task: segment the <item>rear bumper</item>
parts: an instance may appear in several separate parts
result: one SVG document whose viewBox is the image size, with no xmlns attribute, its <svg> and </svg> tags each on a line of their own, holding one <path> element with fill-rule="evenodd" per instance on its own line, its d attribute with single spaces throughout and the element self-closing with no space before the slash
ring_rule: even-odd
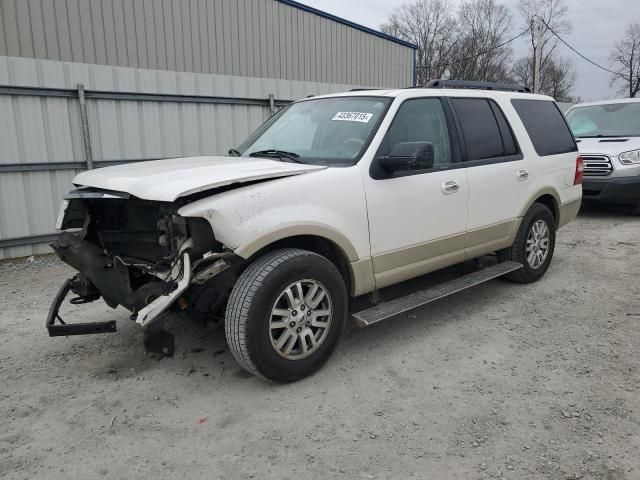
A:
<svg viewBox="0 0 640 480">
<path fill-rule="evenodd" d="M 589 179 L 585 178 L 583 181 L 583 199 L 588 202 L 608 204 L 640 204 L 640 176 L 625 177 L 600 179 Z"/>
</svg>

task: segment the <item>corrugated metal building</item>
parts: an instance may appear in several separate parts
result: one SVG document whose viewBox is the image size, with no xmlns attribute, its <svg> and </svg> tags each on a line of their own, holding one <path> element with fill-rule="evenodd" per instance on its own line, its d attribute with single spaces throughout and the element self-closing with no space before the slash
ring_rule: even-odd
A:
<svg viewBox="0 0 640 480">
<path fill-rule="evenodd" d="M 159 70 L 215 74 L 387 87 L 405 87 L 413 84 L 414 61 L 414 46 L 405 42 L 292 1 L 277 0 L 0 0 L 1 29 L 0 36 L 0 55 Z"/>
<path fill-rule="evenodd" d="M 415 46 L 289 0 L 0 0 L 0 258 L 49 252 L 45 242 L 52 237 L 56 211 L 76 172 L 86 167 L 172 156 L 222 154 L 237 144 L 276 109 L 297 98 L 357 87 L 402 87 L 414 84 Z"/>
</svg>

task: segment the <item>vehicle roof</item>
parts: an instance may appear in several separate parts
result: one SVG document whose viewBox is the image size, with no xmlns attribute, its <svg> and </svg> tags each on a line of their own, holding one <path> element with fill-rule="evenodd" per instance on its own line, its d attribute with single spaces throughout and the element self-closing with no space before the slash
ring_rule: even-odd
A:
<svg viewBox="0 0 640 480">
<path fill-rule="evenodd" d="M 452 97 L 467 97 L 471 96 L 476 97 L 515 99 L 526 99 L 554 101 L 552 97 L 536 94 L 511 91 L 474 89 L 454 88 L 429 88 L 412 87 L 400 89 L 363 89 L 337 93 L 315 96 L 304 100 L 312 99 L 353 96 L 378 96 L 395 98 L 400 97 L 406 98 L 432 96 L 439 97 L 443 96 Z"/>
<path fill-rule="evenodd" d="M 579 107 L 605 105 L 627 103 L 640 103 L 640 98 L 623 98 L 621 99 L 615 99 L 605 100 L 590 102 L 586 102 L 573 105 L 569 108 L 571 109 Z"/>
</svg>

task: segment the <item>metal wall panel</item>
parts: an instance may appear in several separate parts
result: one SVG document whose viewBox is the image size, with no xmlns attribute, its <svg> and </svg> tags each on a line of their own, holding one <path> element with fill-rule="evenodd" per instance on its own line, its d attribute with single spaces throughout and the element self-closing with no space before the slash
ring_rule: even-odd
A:
<svg viewBox="0 0 640 480">
<path fill-rule="evenodd" d="M 347 90 L 357 85 L 329 84 L 272 79 L 150 70 L 0 56 L 0 85 L 68 89 L 75 89 L 81 82 L 87 91 L 230 97 L 242 99 L 264 99 L 263 105 L 236 105 L 207 103 L 97 99 L 87 96 L 87 108 L 94 161 L 130 160 L 208 154 L 223 154 L 231 147 L 236 146 L 271 114 L 266 102 L 270 93 L 280 100 L 292 100 L 308 96 Z M 71 162 L 84 163 L 84 148 L 78 98 L 4 94 L 0 93 L 0 167 L 12 164 L 59 164 Z M 48 171 L 0 172 L 0 243 L 4 240 L 52 233 L 57 210 L 64 194 L 72 188 L 71 181 L 78 170 L 66 168 Z M 0 248 L 0 258 L 29 255 L 51 251 L 45 244 Z"/>
<path fill-rule="evenodd" d="M 128 67 L 273 78 L 386 87 L 404 87 L 413 83 L 413 49 L 334 19 L 275 0 L 0 0 L 0 55 Z"/>
</svg>

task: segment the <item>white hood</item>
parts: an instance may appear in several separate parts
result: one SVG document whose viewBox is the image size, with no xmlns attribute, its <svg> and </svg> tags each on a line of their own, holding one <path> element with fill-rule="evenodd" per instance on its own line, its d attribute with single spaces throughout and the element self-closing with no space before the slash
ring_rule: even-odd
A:
<svg viewBox="0 0 640 480">
<path fill-rule="evenodd" d="M 74 185 L 98 188 L 127 193 L 141 199 L 163 201 L 173 201 L 182 196 L 235 183 L 241 183 L 264 179 L 295 175 L 326 168 L 327 167 L 284 162 L 262 158 L 203 156 L 201 157 L 187 157 L 128 164 L 86 171 L 79 174 L 73 180 Z"/>
<path fill-rule="evenodd" d="M 612 157 L 616 157 L 621 153 L 633 150 L 640 149 L 640 137 L 624 137 L 622 138 L 578 138 L 578 148 L 581 154 L 603 154 Z"/>
</svg>

